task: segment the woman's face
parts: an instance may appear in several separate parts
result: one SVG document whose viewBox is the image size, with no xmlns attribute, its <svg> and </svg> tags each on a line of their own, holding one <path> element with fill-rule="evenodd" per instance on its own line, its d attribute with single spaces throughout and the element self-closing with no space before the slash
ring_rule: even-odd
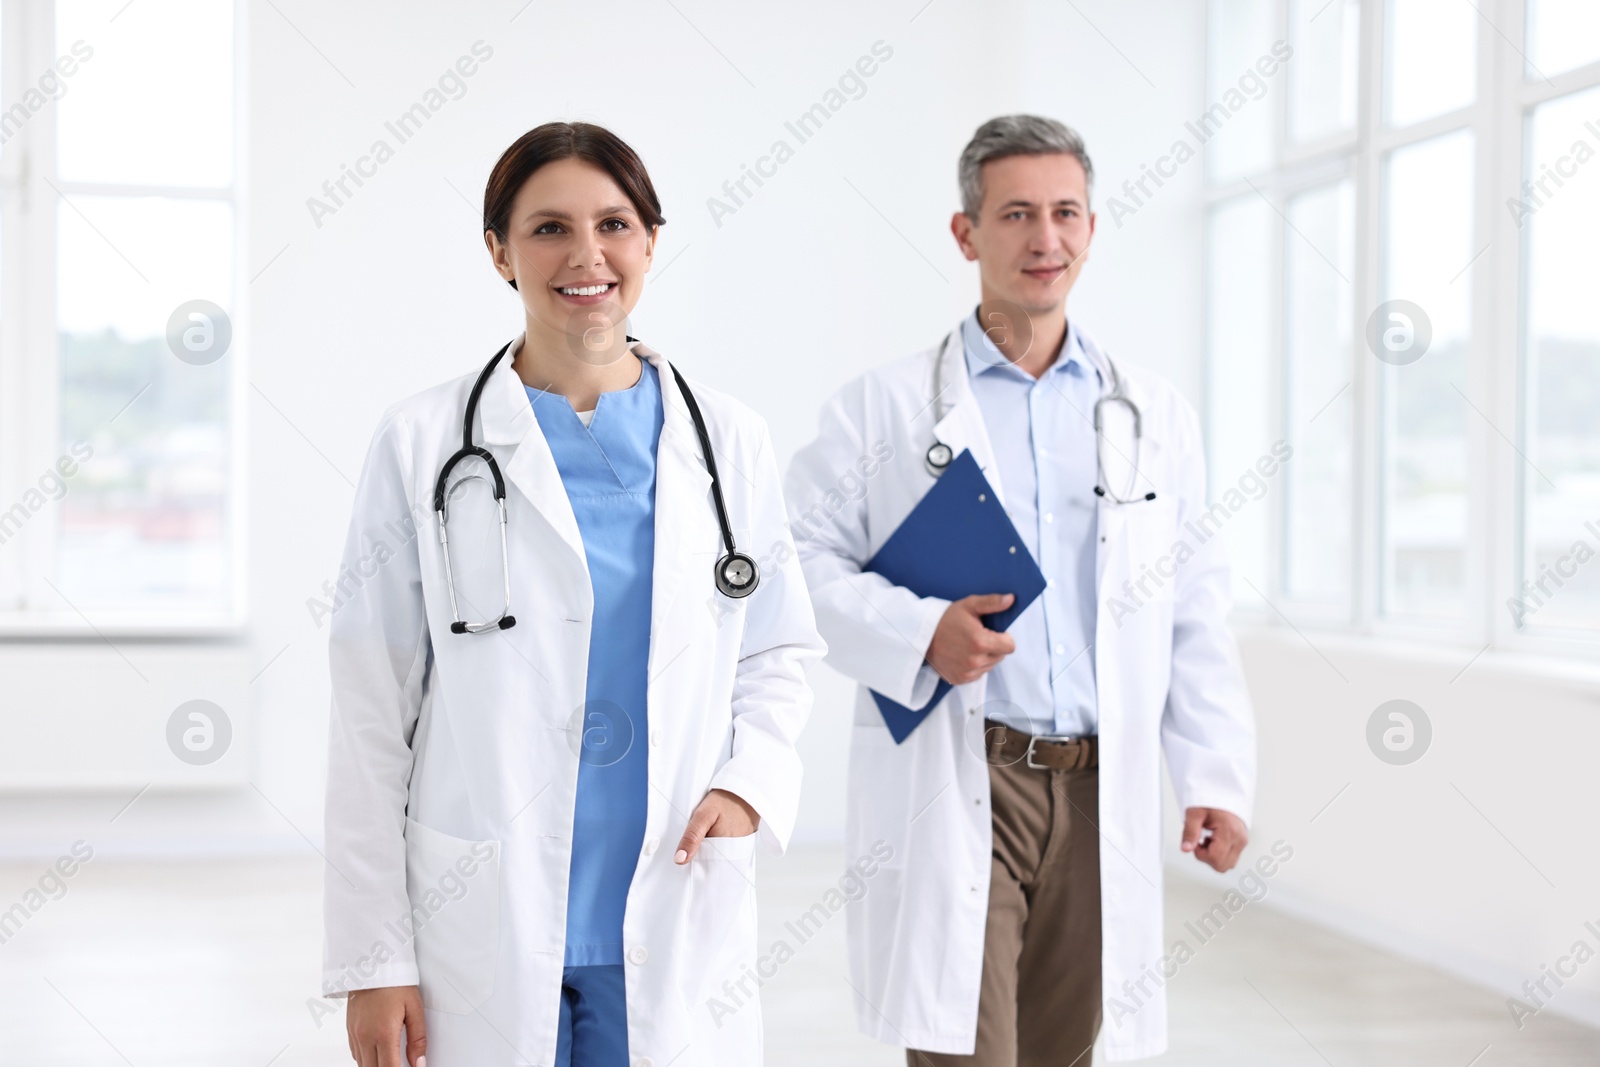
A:
<svg viewBox="0 0 1600 1067">
<path fill-rule="evenodd" d="M 577 158 L 568 158 L 541 166 L 524 184 L 514 200 L 504 245 L 491 230 L 485 235 L 497 268 L 504 278 L 514 281 L 531 316 L 552 330 L 570 335 L 580 352 L 612 347 L 601 336 L 624 321 L 637 303 L 652 260 L 654 238 L 641 221 L 628 196 L 604 169 Z"/>
</svg>

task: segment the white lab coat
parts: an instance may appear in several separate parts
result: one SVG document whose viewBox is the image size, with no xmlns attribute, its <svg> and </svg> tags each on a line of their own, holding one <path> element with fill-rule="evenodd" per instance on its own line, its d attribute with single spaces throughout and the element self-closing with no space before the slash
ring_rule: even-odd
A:
<svg viewBox="0 0 1600 1067">
<path fill-rule="evenodd" d="M 958 454 L 969 448 L 1000 492 L 987 431 L 969 382 L 959 326 L 941 345 L 871 371 L 846 385 L 824 406 L 818 438 L 795 455 L 785 483 L 791 522 L 831 665 L 858 682 L 848 776 L 847 860 L 865 855 L 881 840 L 894 851 L 847 913 L 850 970 L 859 1028 L 882 1041 L 930 1051 L 969 1055 L 974 1049 L 991 860 L 990 792 L 981 734 L 987 677 L 954 689 L 902 745 L 891 739 L 867 689 L 909 705 L 924 655 L 947 601 L 920 598 L 861 568 L 933 483 L 923 456 L 936 437 Z M 1223 622 L 1230 602 L 1226 564 L 1217 537 L 1201 540 L 1184 528 L 1206 509 L 1202 442 L 1195 412 L 1168 383 L 1119 359 L 1116 365 L 1144 418 L 1139 490 L 1157 492 L 1155 501 L 1098 506 L 1096 647 L 1103 946 L 1104 1032 L 1109 1059 L 1155 1056 L 1166 1048 L 1165 991 L 1148 977 L 1163 956 L 1160 761 L 1164 752 L 1180 806 L 1215 806 L 1249 819 L 1254 783 L 1253 719 L 1233 640 Z M 1106 476 L 1121 496 L 1134 459 L 1130 418 L 1107 405 Z M 1172 577 L 1134 598 L 1124 589 L 1183 540 L 1198 551 Z M 946 414 L 936 422 L 932 360 L 941 353 Z M 1106 374 L 1105 358 L 1086 335 L 1084 347 Z M 1136 1005 L 1122 984 L 1144 980 Z"/>
<path fill-rule="evenodd" d="M 558 470 L 508 353 L 485 384 L 473 440 L 492 451 L 505 474 L 513 628 L 454 635 L 432 496 L 437 471 L 462 442 L 463 407 L 478 370 L 394 404 L 381 420 L 363 467 L 344 555 L 343 599 L 331 622 L 332 707 L 326 819 L 324 995 L 336 996 L 351 988 L 421 984 L 430 1067 L 482 1067 L 554 1063 L 579 747 L 575 714 L 584 703 L 593 596 L 581 536 Z M 723 551 L 707 470 L 688 410 L 665 359 L 641 346 L 635 350 L 658 368 L 665 413 L 658 448 L 647 729 L 632 740 L 649 748 L 646 840 L 629 890 L 624 926 L 628 1042 L 633 1064 L 750 1066 L 762 1062 L 759 1003 L 723 989 L 756 963 L 754 849 L 781 854 L 794 826 L 802 772 L 795 744 L 812 702 L 805 669 L 824 652 L 787 530 L 780 477 L 764 420 L 712 388 L 693 385 L 709 429 L 737 545 L 766 564 L 753 595 L 733 601 L 714 590 L 713 565 Z M 498 525 L 481 511 L 449 516 L 450 551 L 464 618 L 474 622 L 498 615 L 503 598 Z M 761 815 L 756 834 L 708 839 L 688 866 L 671 859 L 690 815 L 710 788 L 727 788 Z"/>
</svg>

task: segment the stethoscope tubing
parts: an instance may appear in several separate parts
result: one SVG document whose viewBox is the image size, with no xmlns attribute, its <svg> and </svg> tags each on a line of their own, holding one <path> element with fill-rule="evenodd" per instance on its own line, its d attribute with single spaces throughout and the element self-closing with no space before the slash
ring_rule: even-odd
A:
<svg viewBox="0 0 1600 1067">
<path fill-rule="evenodd" d="M 1111 390 L 1097 397 L 1093 410 L 1092 418 L 1096 439 L 1096 464 L 1098 480 L 1093 492 L 1103 500 L 1119 505 L 1150 501 L 1157 497 L 1153 490 L 1141 496 L 1124 498 L 1110 492 L 1103 484 L 1107 481 L 1100 453 L 1100 443 L 1103 437 L 1102 407 L 1107 404 L 1120 404 L 1126 407 L 1133 419 L 1135 456 L 1130 487 L 1137 477 L 1139 452 L 1142 444 L 1142 413 L 1137 405 L 1125 392 L 1123 382 L 1114 362 L 1106 352 L 1097 352 L 1111 378 Z M 943 420 L 949 409 L 944 403 L 943 366 L 947 352 L 955 341 L 958 331 L 952 330 L 935 350 L 932 383 L 933 405 L 936 425 Z M 953 451 L 949 446 L 936 438 L 924 454 L 924 468 L 934 477 L 940 476 L 954 458 Z"/>
<path fill-rule="evenodd" d="M 507 342 L 486 364 L 471 389 L 463 414 L 462 447 L 447 459 L 437 476 L 433 497 L 453 618 L 452 633 L 478 633 L 513 627 L 516 621 L 510 613 L 509 558 L 504 478 L 497 461 L 487 448 L 473 444 L 472 435 L 478 402 L 490 376 L 513 342 Z M 465 622 L 460 615 L 448 547 L 448 477 L 457 464 L 470 457 L 483 460 L 493 480 L 493 495 L 498 507 L 504 587 L 504 605 L 500 618 L 478 623 Z M 722 489 L 710 436 L 698 402 L 680 370 L 673 364 L 672 374 L 688 409 L 707 469 L 719 528 L 726 551 L 714 564 L 713 579 L 719 590 L 733 599 L 748 597 L 760 583 L 759 567 L 753 558 L 737 549 Z"/>
</svg>

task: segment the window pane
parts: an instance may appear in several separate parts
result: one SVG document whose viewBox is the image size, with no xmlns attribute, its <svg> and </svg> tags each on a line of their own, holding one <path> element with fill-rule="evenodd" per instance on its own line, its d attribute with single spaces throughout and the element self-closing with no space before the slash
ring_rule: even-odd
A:
<svg viewBox="0 0 1600 1067">
<path fill-rule="evenodd" d="M 1191 137 L 1203 135 L 1208 172 L 1214 179 L 1228 179 L 1259 171 L 1272 163 L 1274 155 L 1272 120 L 1271 79 L 1262 77 L 1256 64 L 1265 58 L 1275 73 L 1282 68 L 1273 53 L 1275 4 L 1268 0 L 1215 0 L 1209 5 L 1206 112 L 1192 121 Z"/>
<path fill-rule="evenodd" d="M 226 202 L 78 196 L 58 208 L 59 248 L 60 437 L 63 455 L 81 440 L 94 449 L 61 505 L 53 580 L 75 607 L 140 610 L 140 620 L 159 620 L 164 612 L 227 612 L 231 590 L 230 522 L 231 444 L 227 421 L 232 357 L 201 364 L 177 358 L 167 341 L 168 322 L 180 306 L 198 298 L 231 307 L 233 213 Z"/>
<path fill-rule="evenodd" d="M 1299 195 L 1289 202 L 1287 214 L 1291 229 L 1286 235 L 1287 424 L 1285 437 L 1295 451 L 1283 470 L 1286 490 L 1285 590 L 1293 598 L 1346 605 L 1351 582 L 1352 470 L 1351 422 L 1353 398 L 1351 363 L 1352 279 L 1354 267 L 1353 188 L 1349 180 Z"/>
<path fill-rule="evenodd" d="M 1477 15 L 1474 5 L 1457 0 L 1391 0 L 1390 10 L 1386 97 L 1386 114 L 1390 126 L 1403 126 L 1468 105 L 1475 99 Z"/>
<path fill-rule="evenodd" d="M 161 3 L 129 3 L 125 0 L 60 0 L 56 5 L 56 55 L 73 54 L 74 41 L 92 49 L 92 56 L 78 66 L 58 104 L 58 173 L 63 180 L 221 187 L 231 184 L 233 171 L 232 4 L 215 0 L 167 0 Z"/>
<path fill-rule="evenodd" d="M 1467 510 L 1466 363 L 1469 332 L 1472 243 L 1472 138 L 1465 130 L 1397 150 L 1387 160 L 1384 240 L 1380 267 L 1384 302 L 1369 318 L 1367 343 L 1383 364 L 1379 373 L 1382 473 L 1382 605 L 1387 614 L 1458 618 L 1463 610 Z"/>
<path fill-rule="evenodd" d="M 1352 128 L 1355 123 L 1359 32 L 1359 0 L 1292 0 L 1290 7 L 1290 30 L 1294 56 L 1288 67 L 1290 98 L 1288 117 L 1289 139 L 1300 143 Z"/>
<path fill-rule="evenodd" d="M 1213 504 L 1250 472 L 1263 454 L 1270 455 L 1273 436 L 1271 384 L 1271 313 L 1273 293 L 1271 243 L 1274 217 L 1268 204 L 1254 195 L 1214 208 L 1208 219 L 1208 366 L 1207 411 L 1209 458 L 1208 490 Z M 1234 514 L 1222 513 L 1224 540 L 1233 571 L 1235 600 L 1243 606 L 1262 603 L 1244 579 L 1269 596 L 1270 501 L 1250 500 Z"/>
<path fill-rule="evenodd" d="M 1527 36 L 1528 78 L 1547 77 L 1600 59 L 1600 5 L 1594 0 L 1529 0 Z"/>
<path fill-rule="evenodd" d="M 1526 519 L 1524 536 L 1522 610 L 1511 610 L 1525 625 L 1600 627 L 1600 563 L 1579 566 L 1600 543 L 1595 526 L 1600 526 L 1600 308 L 1595 299 L 1594 249 L 1600 241 L 1600 172 L 1594 163 L 1580 164 L 1572 154 L 1574 147 L 1589 140 L 1583 124 L 1600 114 L 1600 88 L 1541 105 L 1530 121 L 1530 170 L 1533 192 L 1519 209 L 1526 243 L 1525 452 L 1536 469 L 1522 468 Z M 1574 553 L 1579 540 L 1587 547 Z"/>
</svg>

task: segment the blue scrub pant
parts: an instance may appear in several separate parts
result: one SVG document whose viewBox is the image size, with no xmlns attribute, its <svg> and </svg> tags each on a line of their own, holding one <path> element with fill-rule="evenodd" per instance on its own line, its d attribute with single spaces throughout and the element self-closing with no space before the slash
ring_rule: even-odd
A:
<svg viewBox="0 0 1600 1067">
<path fill-rule="evenodd" d="M 624 972 L 622 964 L 565 967 L 563 971 L 556 1060 L 557 1067 L 629 1067 Z"/>
</svg>

